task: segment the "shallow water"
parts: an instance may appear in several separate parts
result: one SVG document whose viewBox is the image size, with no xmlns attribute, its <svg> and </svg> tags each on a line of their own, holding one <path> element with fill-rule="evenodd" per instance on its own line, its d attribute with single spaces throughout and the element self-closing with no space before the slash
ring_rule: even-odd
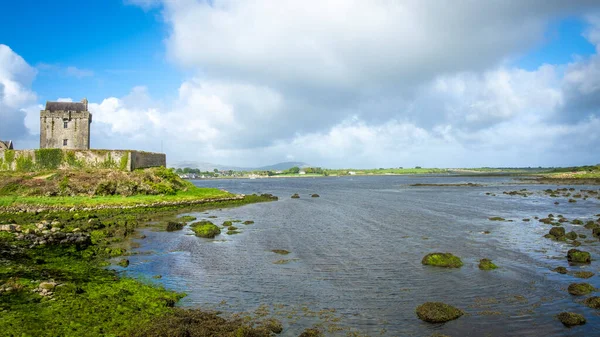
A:
<svg viewBox="0 0 600 337">
<path fill-rule="evenodd" d="M 145 254 L 131 256 L 127 273 L 188 294 L 180 303 L 184 306 L 197 306 L 231 312 L 267 310 L 285 323 L 284 336 L 295 336 L 305 328 L 320 323 L 331 329 L 329 335 L 345 336 L 348 330 L 332 332 L 337 325 L 373 336 L 428 336 L 435 332 L 456 336 L 585 336 L 600 335 L 600 318 L 597 312 L 578 303 L 583 299 L 569 295 L 565 289 L 572 282 L 588 282 L 600 288 L 599 275 L 586 280 L 549 271 L 558 266 L 598 273 L 598 260 L 587 266 L 569 266 L 565 257 L 569 244 L 543 238 L 551 226 L 537 222 L 532 217 L 563 214 L 568 219 L 597 219 L 592 215 L 600 213 L 600 200 L 593 198 L 568 204 L 567 198 L 551 198 L 540 192 L 556 186 L 523 184 L 508 177 L 396 176 L 293 178 L 244 180 L 203 180 L 194 182 L 197 186 L 221 188 L 236 193 L 271 193 L 280 197 L 279 201 L 191 214 L 201 218 L 217 216 L 212 222 L 219 224 L 226 220 L 255 220 L 253 225 L 234 224 L 243 231 L 237 235 L 222 234 L 213 240 L 194 237 L 189 229 L 171 233 L 146 230 L 139 251 Z M 415 308 L 425 301 L 442 301 L 463 309 L 468 315 L 444 324 L 427 324 L 416 317 Z M 425 254 L 436 251 L 449 252 L 461 257 L 465 265 L 458 270 L 423 266 L 420 261 Z M 567 329 L 554 316 L 563 311 L 584 313 L 587 325 Z M 414 187 L 415 183 L 465 183 L 481 183 L 483 187 L 439 186 Z M 501 268 L 493 271 L 480 271 L 477 266 L 480 258 L 490 258 Z M 597 258 L 600 252 L 598 239 L 580 246 Z M 528 197 L 503 195 L 503 191 L 524 189 L 537 192 Z M 588 235 L 591 240 L 591 230 L 566 223 L 564 228 Z M 292 253 L 284 256 L 273 253 L 271 249 L 286 249 Z M 490 216 L 499 216 L 515 222 L 488 221 Z M 573 186 L 579 188 L 598 190 L 598 186 Z M 300 193 L 301 199 L 290 199 L 292 193 Z M 284 264 L 273 263 L 282 259 L 291 260 Z M 310 198 L 311 193 L 318 193 L 321 198 Z M 161 279 L 151 279 L 156 274 L 162 275 Z"/>
</svg>

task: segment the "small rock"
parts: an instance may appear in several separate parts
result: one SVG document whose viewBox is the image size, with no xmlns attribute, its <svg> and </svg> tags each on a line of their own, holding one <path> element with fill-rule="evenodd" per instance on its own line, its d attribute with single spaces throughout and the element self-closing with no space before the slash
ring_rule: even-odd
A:
<svg viewBox="0 0 600 337">
<path fill-rule="evenodd" d="M 600 297 L 594 296 L 593 297 L 587 298 L 584 302 L 585 305 L 591 308 L 598 309 L 600 309 Z"/>
<path fill-rule="evenodd" d="M 569 327 L 571 326 L 582 325 L 586 323 L 586 320 L 583 315 L 570 312 L 563 312 L 558 315 L 557 316 L 558 320 L 562 322 L 565 326 Z"/>
<path fill-rule="evenodd" d="M 427 322 L 434 323 L 441 323 L 456 319 L 464 314 L 461 310 L 450 305 L 440 302 L 426 302 L 416 308 L 416 313 L 419 319 Z"/>
<path fill-rule="evenodd" d="M 588 283 L 571 283 L 568 288 L 568 292 L 572 295 L 577 296 L 586 295 L 596 290 L 595 289 L 594 287 Z"/>
<path fill-rule="evenodd" d="M 499 268 L 489 259 L 481 259 L 478 267 L 479 267 L 480 270 L 491 270 Z"/>
</svg>

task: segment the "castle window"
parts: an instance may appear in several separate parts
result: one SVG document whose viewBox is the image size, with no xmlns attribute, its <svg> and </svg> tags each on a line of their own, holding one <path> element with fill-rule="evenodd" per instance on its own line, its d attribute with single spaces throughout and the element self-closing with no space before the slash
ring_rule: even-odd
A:
<svg viewBox="0 0 600 337">
<path fill-rule="evenodd" d="M 67 146 L 68 140 L 67 139 L 63 139 L 63 146 Z"/>
<path fill-rule="evenodd" d="M 64 121 L 64 128 L 68 128 L 68 121 Z"/>
</svg>

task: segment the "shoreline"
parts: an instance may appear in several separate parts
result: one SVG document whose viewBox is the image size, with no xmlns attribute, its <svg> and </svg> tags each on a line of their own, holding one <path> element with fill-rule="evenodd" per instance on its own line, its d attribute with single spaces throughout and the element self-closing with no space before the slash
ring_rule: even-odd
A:
<svg viewBox="0 0 600 337">
<path fill-rule="evenodd" d="M 269 326 L 264 318 L 249 321 L 232 318 L 222 318 L 216 313 L 195 309 L 175 309 L 175 304 L 185 295 L 123 275 L 107 267 L 118 260 L 118 265 L 125 267 L 129 264 L 129 239 L 150 223 L 165 225 L 170 221 L 177 221 L 179 214 L 191 211 L 201 211 L 276 200 L 273 195 L 238 195 L 234 197 L 119 207 L 115 205 L 76 209 L 36 209 L 32 212 L 0 213 L 0 298 L 0 310 L 3 314 L 0 330 L 9 335 L 55 336 L 60 335 L 85 336 L 158 336 L 173 335 L 182 322 L 202 317 L 200 327 L 213 331 L 212 335 L 233 336 L 250 334 L 259 337 L 271 336 L 272 328 L 277 330 L 277 321 Z"/>
</svg>

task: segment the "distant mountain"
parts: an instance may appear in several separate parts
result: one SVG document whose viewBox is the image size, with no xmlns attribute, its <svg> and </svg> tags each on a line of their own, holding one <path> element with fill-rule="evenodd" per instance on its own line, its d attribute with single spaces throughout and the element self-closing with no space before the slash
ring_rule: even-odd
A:
<svg viewBox="0 0 600 337">
<path fill-rule="evenodd" d="M 286 170 L 292 167 L 296 167 L 296 166 L 301 168 L 305 167 L 309 167 L 309 165 L 303 162 L 281 162 L 283 163 L 278 163 L 273 165 L 260 167 L 253 170 L 271 171 Z"/>
<path fill-rule="evenodd" d="M 255 168 L 241 167 L 230 166 L 203 162 L 187 161 L 182 161 L 169 166 L 176 168 L 192 168 L 199 169 L 202 171 L 213 171 L 215 168 L 221 171 L 233 170 L 234 171 L 271 171 L 286 170 L 292 167 L 296 166 L 301 168 L 305 167 L 309 167 L 309 165 L 303 162 L 285 162 L 279 163 L 272 165 Z"/>
</svg>

